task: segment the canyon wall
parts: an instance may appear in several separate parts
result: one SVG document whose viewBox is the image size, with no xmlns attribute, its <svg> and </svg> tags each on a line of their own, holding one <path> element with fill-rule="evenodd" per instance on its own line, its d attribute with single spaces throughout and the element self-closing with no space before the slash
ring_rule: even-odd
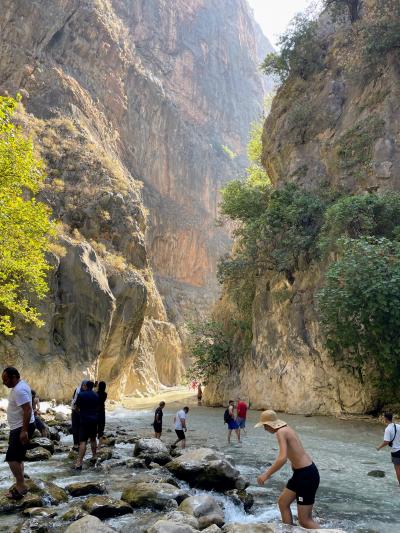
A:
<svg viewBox="0 0 400 533">
<path fill-rule="evenodd" d="M 152 393 L 161 385 L 179 384 L 183 373 L 181 340 L 174 322 L 180 325 L 187 316 L 205 310 L 216 293 L 215 278 L 216 259 L 229 243 L 228 235 L 215 224 L 219 188 L 228 179 L 240 174 L 245 164 L 245 147 L 250 123 L 261 115 L 264 88 L 259 74 L 257 48 L 261 46 L 246 0 L 202 0 L 166 2 L 159 0 L 3 0 L 0 16 L 0 93 L 13 95 L 21 93 L 23 106 L 17 119 L 32 136 L 47 166 L 47 180 L 39 198 L 52 206 L 54 218 L 58 220 L 59 243 L 49 258 L 54 266 L 49 280 L 50 294 L 40 305 L 46 325 L 41 329 L 19 324 L 15 336 L 0 338 L 0 363 L 17 365 L 41 397 L 68 399 L 78 381 L 87 376 L 108 381 L 112 398 Z"/>
<path fill-rule="evenodd" d="M 320 29 L 324 34 L 327 51 L 324 68 L 307 79 L 292 76 L 280 87 L 265 125 L 263 136 L 263 163 L 275 187 L 291 181 L 308 190 L 328 185 L 333 188 L 359 194 L 400 189 L 400 117 L 398 104 L 400 93 L 400 58 L 397 51 L 384 54 L 374 72 L 370 72 L 371 65 L 364 56 L 358 28 L 363 19 L 354 26 L 354 34 L 349 22 L 333 21 L 326 12 L 320 19 Z M 258 276 L 252 314 L 253 340 L 251 350 L 232 373 L 223 371 L 220 378 L 207 388 L 207 401 L 211 404 L 224 403 L 237 392 L 258 408 L 270 408 L 293 413 L 364 413 L 377 408 L 376 389 L 370 380 L 361 381 L 355 368 L 334 362 L 325 349 L 314 295 L 322 283 L 324 265 L 313 261 L 293 274 L 293 283 L 277 273 L 264 271 Z M 371 0 L 364 2 L 362 17 L 373 17 L 372 9 L 379 8 L 378 2 Z"/>
</svg>

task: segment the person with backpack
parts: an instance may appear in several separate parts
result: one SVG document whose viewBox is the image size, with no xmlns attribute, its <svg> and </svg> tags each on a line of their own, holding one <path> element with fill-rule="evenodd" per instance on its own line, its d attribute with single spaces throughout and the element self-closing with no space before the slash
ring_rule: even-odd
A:
<svg viewBox="0 0 400 533">
<path fill-rule="evenodd" d="M 234 401 L 229 399 L 229 404 L 227 408 L 224 413 L 224 421 L 228 426 L 228 437 L 227 437 L 229 446 L 231 443 L 231 437 L 232 431 L 235 431 L 239 445 L 241 443 L 240 436 L 240 429 L 235 419 L 234 414 Z"/>
<path fill-rule="evenodd" d="M 391 458 L 399 484 L 400 484 L 400 425 L 393 422 L 393 414 L 388 412 L 384 413 L 384 420 L 387 425 L 384 434 L 384 439 L 382 443 L 377 447 L 377 451 L 387 446 L 392 447 Z"/>
</svg>

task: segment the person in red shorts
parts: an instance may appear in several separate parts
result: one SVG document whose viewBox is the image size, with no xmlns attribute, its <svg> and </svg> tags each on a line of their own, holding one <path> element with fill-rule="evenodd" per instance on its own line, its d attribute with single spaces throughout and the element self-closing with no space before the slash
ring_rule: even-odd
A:
<svg viewBox="0 0 400 533">
<path fill-rule="evenodd" d="M 248 406 L 245 401 L 243 401 L 239 396 L 237 399 L 237 416 L 236 421 L 239 427 L 239 429 L 241 429 L 246 433 L 245 427 L 246 425 L 246 418 L 247 414 Z"/>
</svg>

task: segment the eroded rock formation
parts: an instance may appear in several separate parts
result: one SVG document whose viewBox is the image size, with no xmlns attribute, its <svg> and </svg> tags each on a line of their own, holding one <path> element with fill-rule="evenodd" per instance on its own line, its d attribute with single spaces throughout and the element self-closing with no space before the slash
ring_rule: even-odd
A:
<svg viewBox="0 0 400 533">
<path fill-rule="evenodd" d="M 16 364 L 42 397 L 67 399 L 76 383 L 85 376 L 107 380 L 113 398 L 152 392 L 162 384 L 178 384 L 182 375 L 182 344 L 172 319 L 179 322 L 185 314 L 204 308 L 215 293 L 215 261 L 229 240 L 225 232 L 214 225 L 221 183 L 238 174 L 245 163 L 243 155 L 249 124 L 261 114 L 263 90 L 259 75 L 254 22 L 245 0 L 144 1 L 112 0 L 4 0 L 0 16 L 0 92 L 21 93 L 26 112 L 18 118 L 31 133 L 47 165 L 48 177 L 40 198 L 52 206 L 54 217 L 62 222 L 59 228 L 61 241 L 51 258 L 55 268 L 50 276 L 51 291 L 46 301 L 40 304 L 46 324 L 41 330 L 20 325 L 14 337 L 0 339 L 0 364 Z M 153 278 L 153 272 L 163 297 L 163 303 Z M 232 159 L 224 146 L 236 154 Z M 147 221 L 143 203 L 149 210 Z"/>
</svg>

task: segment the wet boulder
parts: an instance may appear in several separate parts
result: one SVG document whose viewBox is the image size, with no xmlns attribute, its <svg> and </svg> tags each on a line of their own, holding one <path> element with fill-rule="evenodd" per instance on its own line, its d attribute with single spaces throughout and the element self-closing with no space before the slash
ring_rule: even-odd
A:
<svg viewBox="0 0 400 533">
<path fill-rule="evenodd" d="M 55 442 L 59 442 L 60 440 L 60 435 L 58 431 L 55 427 L 49 427 L 47 428 L 50 440 L 54 441 Z"/>
<path fill-rule="evenodd" d="M 380 470 L 373 470 L 367 473 L 368 476 L 378 478 L 382 478 L 386 475 L 384 471 Z"/>
<path fill-rule="evenodd" d="M 40 507 L 42 504 L 42 500 L 41 496 L 37 494 L 33 494 L 29 493 L 20 500 L 13 500 L 9 499 L 6 495 L 8 491 L 3 491 L 0 495 L 0 514 L 12 513 L 16 513 L 27 508 L 32 507 Z"/>
<path fill-rule="evenodd" d="M 200 529 L 199 528 L 199 524 L 197 519 L 193 516 L 178 510 L 174 510 L 169 512 L 165 515 L 165 519 L 177 523 L 184 524 L 188 525 L 196 530 Z"/>
<path fill-rule="evenodd" d="M 103 519 L 115 517 L 125 515 L 133 512 L 132 507 L 124 501 L 111 498 L 107 496 L 91 496 L 84 501 L 82 508 L 90 514 L 98 518 Z"/>
<path fill-rule="evenodd" d="M 134 508 L 145 507 L 157 510 L 161 510 L 175 507 L 189 496 L 186 492 L 181 489 L 167 483 L 135 483 L 123 491 L 121 498 Z"/>
<path fill-rule="evenodd" d="M 78 520 L 69 526 L 65 531 L 65 533 L 80 533 L 84 532 L 91 533 L 112 533 L 116 531 L 107 525 L 102 523 L 97 517 L 88 515 Z"/>
<path fill-rule="evenodd" d="M 14 533 L 49 533 L 50 531 L 47 525 L 47 519 L 42 517 L 36 517 L 25 521 L 14 530 Z"/>
<path fill-rule="evenodd" d="M 243 507 L 246 512 L 250 510 L 254 503 L 254 495 L 250 494 L 243 490 L 231 489 L 233 490 L 228 491 L 225 493 L 229 498 L 235 505 L 243 505 Z"/>
<path fill-rule="evenodd" d="M 222 509 L 215 499 L 208 495 L 195 495 L 197 496 L 192 496 L 184 500 L 179 506 L 178 510 L 193 516 L 198 520 L 200 530 L 204 529 L 214 524 L 221 527 L 224 523 L 224 514 Z"/>
<path fill-rule="evenodd" d="M 60 518 L 64 521 L 70 521 L 68 522 L 76 521 L 88 515 L 88 513 L 78 506 L 73 506 L 67 510 Z"/>
<path fill-rule="evenodd" d="M 32 517 L 47 517 L 49 518 L 57 516 L 57 512 L 53 508 L 49 507 L 32 507 L 25 509 L 22 514 L 25 516 Z"/>
<path fill-rule="evenodd" d="M 221 528 L 220 528 L 216 525 L 214 524 L 203 530 L 203 533 L 219 533 L 221 532 Z"/>
<path fill-rule="evenodd" d="M 178 478 L 187 481 L 193 487 L 223 491 L 236 488 L 245 488 L 247 483 L 240 475 L 238 470 L 221 454 L 208 448 L 201 448 L 194 450 L 189 450 L 166 465 L 167 469 Z"/>
<path fill-rule="evenodd" d="M 35 449 L 40 447 L 45 449 L 49 451 L 52 455 L 54 452 L 54 445 L 53 441 L 47 438 L 43 437 L 38 437 L 31 440 L 30 440 L 29 444 L 29 448 L 31 449 Z"/>
<path fill-rule="evenodd" d="M 151 528 L 147 529 L 147 533 L 194 533 L 199 530 L 192 528 L 189 524 L 185 524 L 172 521 L 168 520 L 158 520 Z"/>
<path fill-rule="evenodd" d="M 113 452 L 112 448 L 106 447 L 102 448 L 100 448 L 97 452 L 97 461 L 100 463 L 110 459 L 113 457 Z"/>
<path fill-rule="evenodd" d="M 169 472 L 168 470 L 163 468 L 155 470 L 148 470 L 144 472 L 141 472 L 133 476 L 130 481 L 132 483 L 166 483 L 174 486 L 179 488 L 178 482 L 176 480 Z"/>
<path fill-rule="evenodd" d="M 164 465 L 171 461 L 171 457 L 166 446 L 160 439 L 152 438 L 144 438 L 139 440 L 135 443 L 134 452 L 134 456 L 145 460 L 147 465 L 153 462 L 162 465 Z"/>
<path fill-rule="evenodd" d="M 106 492 L 106 488 L 103 482 L 87 481 L 89 482 L 80 482 L 69 484 L 66 489 L 70 495 L 74 497 L 83 496 L 90 494 L 103 494 Z"/>
<path fill-rule="evenodd" d="M 26 461 L 32 462 L 49 460 L 51 457 L 51 452 L 46 449 L 40 446 L 32 449 L 27 450 L 26 455 Z"/>
</svg>

